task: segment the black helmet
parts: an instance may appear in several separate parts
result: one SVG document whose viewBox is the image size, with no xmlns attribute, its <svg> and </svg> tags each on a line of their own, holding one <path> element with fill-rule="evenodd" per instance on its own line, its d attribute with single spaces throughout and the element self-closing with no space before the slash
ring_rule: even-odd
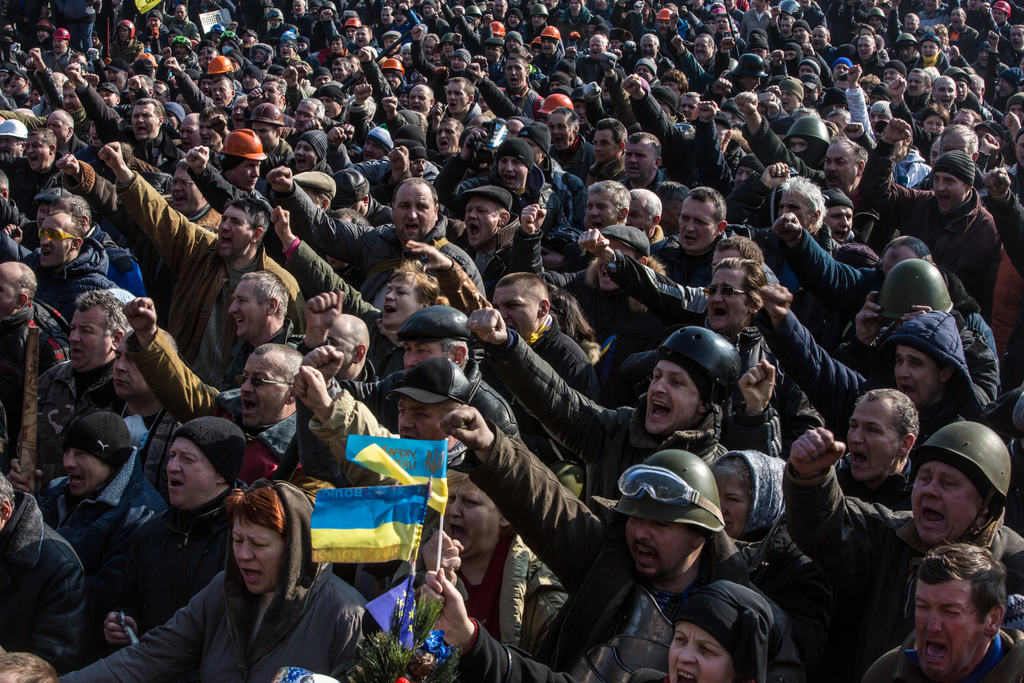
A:
<svg viewBox="0 0 1024 683">
<path fill-rule="evenodd" d="M 1011 465 L 1009 453 L 1002 439 L 990 428 L 977 422 L 960 421 L 949 424 L 935 432 L 924 444 L 917 448 L 913 458 L 914 479 L 923 465 L 932 461 L 942 462 L 962 472 L 973 484 L 989 508 L 989 520 L 997 519 L 1001 516 L 1010 485 Z"/>
<path fill-rule="evenodd" d="M 882 316 L 889 318 L 900 318 L 911 311 L 914 305 L 926 305 L 935 311 L 951 312 L 952 302 L 945 282 L 940 271 L 936 266 L 921 259 L 913 258 L 899 262 L 889 271 L 880 289 L 876 303 L 882 307 Z"/>
<path fill-rule="evenodd" d="M 730 396 L 740 376 L 740 359 L 736 348 L 728 340 L 714 332 L 701 327 L 689 326 L 672 333 L 661 345 L 658 351 L 658 360 L 668 360 L 681 366 L 689 372 L 696 366 L 705 372 L 711 384 L 710 396 L 702 395 L 702 399 L 713 404 L 720 404 Z M 695 377 L 695 380 L 700 387 L 699 379 Z"/>
<path fill-rule="evenodd" d="M 792 136 L 803 139 L 807 146 L 804 151 L 796 154 L 804 163 L 815 169 L 821 162 L 825 155 L 830 144 L 830 140 L 828 130 L 820 118 L 813 116 L 804 116 L 793 123 L 784 139 L 787 144 Z"/>
<path fill-rule="evenodd" d="M 619 479 L 621 497 L 615 509 L 628 516 L 665 522 L 681 522 L 714 532 L 721 531 L 724 527 L 717 485 L 712 471 L 701 458 L 687 451 L 679 450 L 663 450 L 650 456 L 642 464 L 628 468 Z"/>
<path fill-rule="evenodd" d="M 770 76 L 765 70 L 764 61 L 757 55 L 748 53 L 740 56 L 736 67 L 732 70 L 731 74 L 736 77 L 753 77 L 766 78 Z"/>
<path fill-rule="evenodd" d="M 796 0 L 783 0 L 779 5 L 781 13 L 791 15 L 794 19 L 799 20 L 802 15 L 802 9 Z"/>
<path fill-rule="evenodd" d="M 331 207 L 338 208 L 350 208 L 369 194 L 369 181 L 360 173 L 353 169 L 345 169 L 333 175 L 336 184 L 337 192 Z"/>
</svg>

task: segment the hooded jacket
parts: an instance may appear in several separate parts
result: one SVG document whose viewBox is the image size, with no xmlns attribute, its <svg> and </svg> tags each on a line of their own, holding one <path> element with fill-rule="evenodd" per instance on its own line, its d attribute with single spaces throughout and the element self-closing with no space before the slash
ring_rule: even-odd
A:
<svg viewBox="0 0 1024 683">
<path fill-rule="evenodd" d="M 845 440 L 849 418 L 861 394 L 870 389 L 895 386 L 893 367 L 896 345 L 905 345 L 921 351 L 942 366 L 951 366 L 955 373 L 947 384 L 945 398 L 937 405 L 920 411 L 920 430 L 917 441 L 923 443 L 938 429 L 959 419 L 976 420 L 980 419 L 982 406 L 974 389 L 964 355 L 963 344 L 954 318 L 951 314 L 934 311 L 917 317 L 904 324 L 897 333 L 890 336 L 875 354 L 876 362 L 868 378 L 835 360 L 820 347 L 794 315 L 787 315 L 782 325 L 776 330 L 763 310 L 755 319 L 770 348 L 834 431 L 838 439 Z"/>
<path fill-rule="evenodd" d="M 0 623 L 6 625 L 0 637 L 0 647 L 10 652 L 26 652 L 38 655 L 53 665 L 59 673 L 71 670 L 81 663 L 81 657 L 92 626 L 87 617 L 88 601 L 85 573 L 71 545 L 45 524 L 34 497 L 15 491 L 13 515 L 0 532 Z"/>
<path fill-rule="evenodd" d="M 109 263 L 106 253 L 100 243 L 90 236 L 83 240 L 79 256 L 59 270 L 46 269 L 39 266 L 39 254 L 35 252 L 25 258 L 24 262 L 36 272 L 37 278 L 36 298 L 55 309 L 68 321 L 72 320 L 75 310 L 75 301 L 79 295 L 90 291 L 113 289 L 117 285 L 107 278 Z"/>
<path fill-rule="evenodd" d="M 260 597 L 249 593 L 232 552 L 227 554 L 227 568 L 166 623 L 145 634 L 140 642 L 62 679 L 66 683 L 101 682 L 144 683 L 170 680 L 198 666 L 201 680 L 222 683 L 260 683 L 271 680 L 282 666 L 296 666 L 319 673 L 330 673 L 340 664 L 352 660 L 361 637 L 364 599 L 350 586 L 332 574 L 327 564 L 313 562 L 310 529 L 312 504 L 302 491 L 284 482 L 261 482 L 256 486 L 273 486 L 281 499 L 285 513 L 285 550 L 278 582 L 263 617 L 259 619 Z"/>
</svg>

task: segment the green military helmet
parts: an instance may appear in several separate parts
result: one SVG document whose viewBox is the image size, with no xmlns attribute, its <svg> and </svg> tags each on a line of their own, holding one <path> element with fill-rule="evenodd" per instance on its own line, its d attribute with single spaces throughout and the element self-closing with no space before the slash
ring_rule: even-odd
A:
<svg viewBox="0 0 1024 683">
<path fill-rule="evenodd" d="M 894 44 L 895 47 L 899 47 L 900 45 L 909 44 L 916 46 L 920 43 L 912 33 L 904 32 L 900 33 L 897 39 Z"/>
<path fill-rule="evenodd" d="M 549 14 L 547 7 L 544 4 L 538 3 L 533 5 L 530 11 L 530 16 L 548 16 Z"/>
<path fill-rule="evenodd" d="M 615 509 L 628 516 L 664 522 L 680 522 L 714 532 L 724 530 L 724 520 L 721 512 L 717 484 L 710 468 L 700 457 L 687 451 L 671 449 L 657 452 L 649 457 L 641 464 L 627 469 L 619 479 L 621 497 Z"/>
<path fill-rule="evenodd" d="M 1007 101 L 1006 108 L 1008 111 L 1010 107 L 1014 105 L 1020 105 L 1024 106 L 1024 93 L 1014 93 Z"/>
<path fill-rule="evenodd" d="M 816 168 L 824 157 L 830 144 L 830 136 L 827 128 L 822 120 L 814 116 L 803 116 L 792 124 L 783 141 L 788 144 L 790 138 L 797 137 L 803 139 L 807 146 L 806 150 L 795 154 L 810 167 Z"/>
<path fill-rule="evenodd" d="M 878 7 L 873 7 L 867 14 L 867 18 L 869 19 L 873 17 L 878 17 L 884 20 L 886 18 L 884 13 L 882 9 Z"/>
<path fill-rule="evenodd" d="M 915 305 L 929 306 L 932 310 L 949 313 L 952 309 L 952 302 L 946 285 L 941 273 L 935 265 L 921 259 L 913 258 L 898 263 L 891 269 L 881 287 L 876 302 L 880 306 L 884 317 L 897 319 L 910 312 Z"/>
<path fill-rule="evenodd" d="M 444 34 L 439 44 L 450 43 L 454 43 L 455 39 L 455 33 L 451 32 Z"/>
<path fill-rule="evenodd" d="M 465 10 L 465 14 L 471 16 L 482 16 L 483 12 L 481 10 L 476 4 L 471 4 L 466 6 Z"/>
<path fill-rule="evenodd" d="M 989 519 L 997 519 L 1002 513 L 1010 485 L 1011 465 L 1009 453 L 1003 441 L 996 432 L 981 423 L 959 420 L 937 430 L 922 446 L 918 447 L 912 459 L 915 479 L 921 467 L 931 461 L 942 462 L 960 471 L 970 480 L 989 507 Z"/>
</svg>

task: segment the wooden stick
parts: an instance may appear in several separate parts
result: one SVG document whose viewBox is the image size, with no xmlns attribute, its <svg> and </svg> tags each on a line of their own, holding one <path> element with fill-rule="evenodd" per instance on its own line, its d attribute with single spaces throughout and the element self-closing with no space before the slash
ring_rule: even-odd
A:
<svg viewBox="0 0 1024 683">
<path fill-rule="evenodd" d="M 19 438 L 18 455 L 20 468 L 30 491 L 34 491 L 36 486 L 35 475 L 37 459 L 38 384 L 39 350 L 39 328 L 32 325 L 29 329 L 25 347 L 25 374 L 24 381 L 21 430 Z"/>
</svg>

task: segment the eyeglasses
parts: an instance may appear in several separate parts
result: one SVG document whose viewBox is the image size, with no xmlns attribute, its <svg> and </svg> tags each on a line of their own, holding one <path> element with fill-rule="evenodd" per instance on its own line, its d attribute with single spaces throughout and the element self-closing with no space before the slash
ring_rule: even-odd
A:
<svg viewBox="0 0 1024 683">
<path fill-rule="evenodd" d="M 240 388 L 245 384 L 247 380 L 252 384 L 253 388 L 258 389 L 267 384 L 289 386 L 291 386 L 291 382 L 273 380 L 243 374 L 236 376 L 235 380 Z"/>
<path fill-rule="evenodd" d="M 622 474 L 618 482 L 619 491 L 628 498 L 639 500 L 645 493 L 658 502 L 677 505 L 695 505 L 707 511 L 722 522 L 723 516 L 718 506 L 704 496 L 671 470 L 661 467 L 641 464 L 630 467 Z"/>
<path fill-rule="evenodd" d="M 728 297 L 747 294 L 749 293 L 735 288 L 729 285 L 712 285 L 702 288 L 703 293 L 706 297 L 710 297 L 720 292 L 723 296 Z"/>
<path fill-rule="evenodd" d="M 40 228 L 37 235 L 41 238 L 45 238 L 51 241 L 57 241 L 67 239 L 76 239 L 76 236 L 64 232 L 58 229 L 48 228 Z"/>
</svg>

